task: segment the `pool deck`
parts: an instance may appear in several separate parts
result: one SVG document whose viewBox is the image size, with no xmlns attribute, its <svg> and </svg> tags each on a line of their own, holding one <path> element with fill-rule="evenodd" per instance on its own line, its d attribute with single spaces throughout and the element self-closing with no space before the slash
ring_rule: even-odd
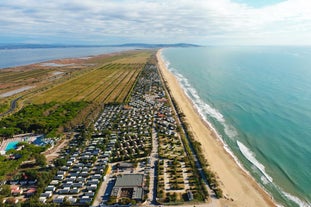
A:
<svg viewBox="0 0 311 207">
<path fill-rule="evenodd" d="M 17 141 L 15 142 L 20 142 L 24 140 L 23 138 L 14 138 L 10 139 L 7 139 L 2 142 L 0 147 L 0 151 L 5 151 L 7 146 L 7 145 L 11 142 Z"/>
<path fill-rule="evenodd" d="M 7 145 L 11 142 L 15 142 L 13 141 L 20 142 L 25 141 L 25 138 L 27 138 L 27 142 L 31 142 L 30 143 L 34 141 L 39 135 L 27 134 L 23 134 L 21 135 L 17 135 L 12 138 L 8 139 L 5 139 L 1 142 L 0 147 L 0 154 L 5 154 Z"/>
</svg>

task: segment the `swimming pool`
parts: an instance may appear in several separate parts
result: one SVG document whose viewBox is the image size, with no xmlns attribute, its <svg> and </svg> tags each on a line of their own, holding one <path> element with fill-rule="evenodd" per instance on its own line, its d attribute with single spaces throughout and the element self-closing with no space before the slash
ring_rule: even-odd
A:
<svg viewBox="0 0 311 207">
<path fill-rule="evenodd" d="M 11 141 L 13 142 L 9 142 L 6 147 L 5 151 L 7 151 L 11 149 L 16 149 L 17 147 L 17 143 L 18 145 L 19 141 Z"/>
<path fill-rule="evenodd" d="M 36 139 L 31 143 L 39 146 L 43 146 L 47 143 L 44 141 L 44 136 L 40 135 L 42 136 L 37 136 Z"/>
</svg>

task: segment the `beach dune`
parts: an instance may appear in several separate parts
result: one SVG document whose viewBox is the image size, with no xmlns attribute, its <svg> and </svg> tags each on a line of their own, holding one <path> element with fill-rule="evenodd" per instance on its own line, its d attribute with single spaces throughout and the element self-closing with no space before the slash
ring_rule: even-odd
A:
<svg viewBox="0 0 311 207">
<path fill-rule="evenodd" d="M 167 69 L 165 64 L 161 58 L 161 49 L 157 53 L 158 65 L 163 78 L 167 82 L 167 86 L 172 91 L 172 95 L 182 111 L 186 116 L 186 122 L 190 124 L 190 128 L 194 135 L 196 140 L 202 144 L 203 152 L 211 167 L 211 168 L 219 178 L 221 187 L 226 198 L 220 199 L 221 206 L 246 207 L 253 207 L 276 206 L 271 198 L 259 185 L 252 177 L 239 167 L 231 155 L 224 149 L 223 144 L 216 136 L 215 134 L 201 118 L 195 109 L 189 98 L 185 94 L 174 75 Z"/>
</svg>

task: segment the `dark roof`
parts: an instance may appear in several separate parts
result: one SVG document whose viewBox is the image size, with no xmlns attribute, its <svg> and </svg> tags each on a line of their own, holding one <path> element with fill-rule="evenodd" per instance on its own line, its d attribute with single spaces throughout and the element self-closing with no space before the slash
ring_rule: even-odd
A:
<svg viewBox="0 0 311 207">
<path fill-rule="evenodd" d="M 125 174 L 118 176 L 115 185 L 115 187 L 129 187 L 142 186 L 143 184 L 143 174 Z"/>
</svg>

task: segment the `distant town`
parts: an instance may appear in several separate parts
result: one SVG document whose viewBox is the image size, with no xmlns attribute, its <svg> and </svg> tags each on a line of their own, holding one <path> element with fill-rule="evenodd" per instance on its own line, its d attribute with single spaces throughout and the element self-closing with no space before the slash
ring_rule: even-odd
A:
<svg viewBox="0 0 311 207">
<path fill-rule="evenodd" d="M 127 93 L 120 98 L 122 92 L 116 93 L 116 100 L 124 100 L 116 102 L 100 102 L 93 106 L 83 117 L 90 121 L 78 123 L 76 118 L 86 103 L 77 104 L 68 106 L 52 103 L 44 109 L 42 113 L 54 113 L 51 108 L 63 107 L 60 113 L 71 113 L 70 118 L 59 124 L 58 131 L 48 131 L 43 123 L 51 120 L 41 120 L 41 126 L 32 130 L 37 132 L 16 135 L 14 129 L 10 135 L 8 128 L 2 128 L 2 134 L 13 137 L 2 137 L 0 165 L 8 170 L 1 170 L 1 177 L 0 198 L 2 205 L 15 205 L 19 203 L 26 206 L 96 206 L 171 205 L 196 204 L 208 201 L 212 197 L 222 197 L 221 190 L 218 186 L 215 175 L 208 170 L 206 161 L 200 154 L 200 146 L 192 138 L 191 134 L 183 120 L 183 116 L 170 93 L 169 89 L 165 85 L 157 66 L 154 52 L 152 51 L 141 68 L 132 72 L 131 78 L 126 83 Z M 15 115 L 8 115 L 1 119 L 0 127 L 4 122 L 8 127 Z M 61 127 L 64 136 L 52 138 L 48 136 L 56 134 Z M 95 115 L 89 111 L 96 111 Z M 115 93 L 115 88 L 110 94 Z M 121 80 L 118 85 L 122 84 Z"/>
</svg>

